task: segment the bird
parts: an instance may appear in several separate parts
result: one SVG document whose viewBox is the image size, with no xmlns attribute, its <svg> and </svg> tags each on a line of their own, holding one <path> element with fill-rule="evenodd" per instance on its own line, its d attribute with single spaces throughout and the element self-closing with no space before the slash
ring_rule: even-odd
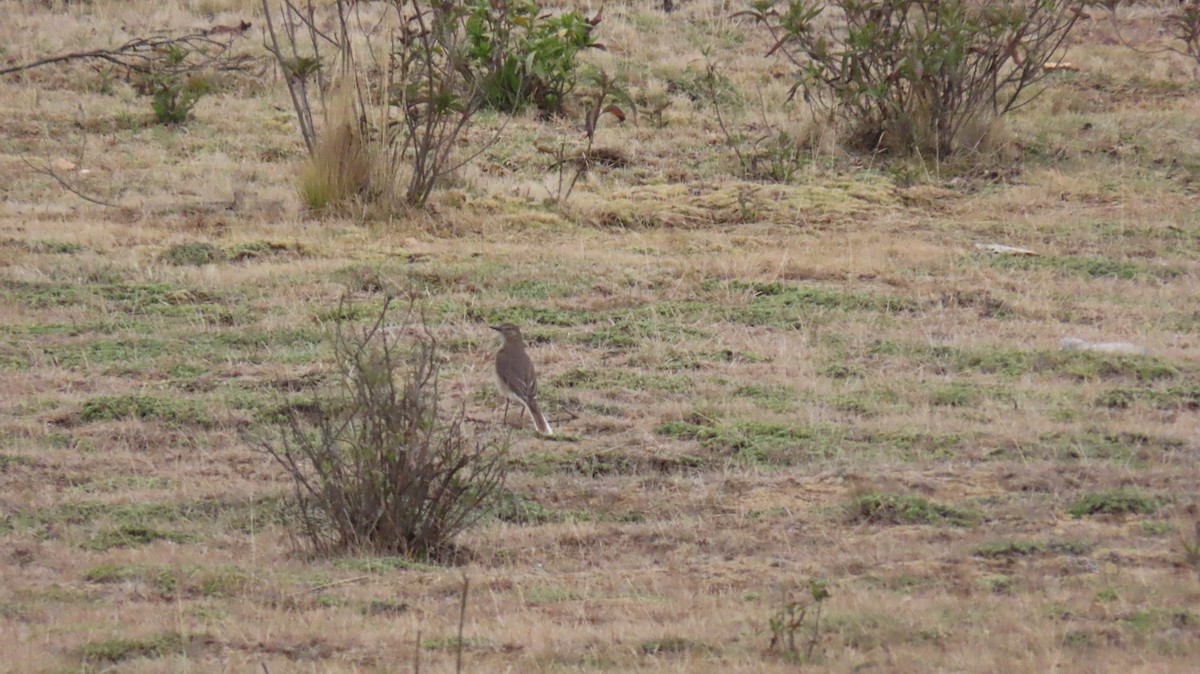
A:
<svg viewBox="0 0 1200 674">
<path fill-rule="evenodd" d="M 531 418 L 537 431 L 546 435 L 553 435 L 553 429 L 539 408 L 536 400 L 537 388 L 537 380 L 534 366 L 527 353 L 522 335 L 518 327 L 510 322 L 490 327 L 502 335 L 502 344 L 495 357 L 495 367 L 496 383 L 500 392 L 505 398 L 505 419 L 507 419 L 509 401 L 516 402 L 522 405 Z"/>
</svg>

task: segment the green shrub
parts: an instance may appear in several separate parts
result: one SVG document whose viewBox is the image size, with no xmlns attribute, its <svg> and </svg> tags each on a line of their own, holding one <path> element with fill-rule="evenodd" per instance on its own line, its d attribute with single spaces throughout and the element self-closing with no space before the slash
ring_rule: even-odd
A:
<svg viewBox="0 0 1200 674">
<path fill-rule="evenodd" d="M 181 124 L 190 118 L 192 110 L 202 97 L 212 92 L 214 88 L 209 78 L 195 71 L 188 61 L 193 51 L 180 42 L 169 42 L 157 52 L 150 69 L 138 86 L 141 91 L 150 96 L 155 118 L 160 124 Z"/>
<path fill-rule="evenodd" d="M 543 15 L 541 5 L 533 0 L 467 0 L 467 44 L 470 62 L 480 75 L 480 92 L 486 105 L 505 112 L 516 112 L 532 104 L 545 114 L 561 114 L 565 97 L 575 87 L 578 53 L 589 48 L 600 48 L 591 34 L 595 24 L 575 10 L 555 16 Z"/>
<path fill-rule="evenodd" d="M 1081 0 L 1001 0 L 993 3 L 968 0 L 755 0 L 747 14 L 766 26 L 772 42 L 768 54 L 786 57 L 799 70 L 792 93 L 802 92 L 805 100 L 851 127 L 851 144 L 861 149 L 924 153 L 939 157 L 978 145 L 991 121 L 1019 105 L 1022 92 L 1047 74 L 1042 66 L 1059 51 L 1085 3 Z"/>
</svg>

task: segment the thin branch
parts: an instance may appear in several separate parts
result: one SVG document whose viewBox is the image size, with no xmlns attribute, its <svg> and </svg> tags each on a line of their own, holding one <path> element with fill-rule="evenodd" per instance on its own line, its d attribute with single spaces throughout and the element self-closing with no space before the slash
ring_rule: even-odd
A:
<svg viewBox="0 0 1200 674">
<path fill-rule="evenodd" d="M 461 674 L 462 670 L 462 658 L 465 645 L 463 641 L 463 637 L 469 585 L 469 579 L 464 572 L 463 577 L 463 585 L 461 594 L 456 659 L 456 674 Z"/>
<path fill-rule="evenodd" d="M 192 52 L 200 53 L 209 57 L 198 63 L 182 63 L 174 72 L 184 72 L 203 67 L 208 67 L 221 60 L 231 43 L 212 38 L 210 30 L 173 37 L 164 35 L 136 38 L 115 49 L 99 49 L 75 52 L 41 59 L 28 63 L 0 69 L 0 76 L 21 72 L 52 64 L 64 62 L 102 60 L 141 73 L 149 73 L 152 69 L 147 63 L 159 60 L 155 57 L 162 49 L 174 45 L 182 45 Z M 250 56 L 227 57 L 220 67 L 224 70 L 244 70 L 249 67 Z M 210 53 L 206 49 L 216 50 Z"/>
<path fill-rule="evenodd" d="M 317 592 L 334 587 L 363 581 L 372 577 L 367 575 L 363 575 L 350 578 L 330 582 L 295 592 L 292 595 L 293 597 L 305 594 Z"/>
<path fill-rule="evenodd" d="M 22 161 L 36 172 L 51 177 L 65 189 L 88 202 L 106 207 L 116 208 L 120 206 L 86 194 L 62 177 L 48 165 L 40 167 L 34 164 L 24 157 L 21 157 Z"/>
</svg>

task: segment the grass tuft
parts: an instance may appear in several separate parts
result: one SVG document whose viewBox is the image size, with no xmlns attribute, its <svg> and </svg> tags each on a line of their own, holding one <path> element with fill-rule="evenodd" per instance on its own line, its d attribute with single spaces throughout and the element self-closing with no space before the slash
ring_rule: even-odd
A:
<svg viewBox="0 0 1200 674">
<path fill-rule="evenodd" d="M 1147 496 L 1131 489 L 1116 489 L 1085 494 L 1076 500 L 1067 511 L 1075 518 L 1081 518 L 1090 515 L 1107 515 L 1152 514 L 1164 503 L 1161 499 Z"/>
<path fill-rule="evenodd" d="M 226 252 L 222 249 L 206 242 L 194 242 L 173 245 L 160 255 L 160 259 L 169 264 L 177 266 L 200 266 L 224 261 L 227 257 Z"/>
<path fill-rule="evenodd" d="M 80 423 L 89 423 L 127 419 L 154 420 L 177 424 L 209 425 L 212 421 L 197 403 L 176 399 L 144 394 L 132 394 L 130 395 L 106 396 L 95 397 L 84 403 L 79 413 Z"/>
<path fill-rule="evenodd" d="M 114 664 L 135 658 L 161 658 L 173 655 L 181 655 L 186 653 L 189 645 L 197 637 L 188 637 L 176 632 L 164 632 L 159 634 L 139 639 L 129 639 L 119 638 L 97 641 L 86 644 L 79 650 L 79 655 L 85 664 Z"/>
<path fill-rule="evenodd" d="M 180 532 L 164 531 L 149 526 L 134 524 L 121 524 L 119 526 L 101 531 L 87 541 L 83 547 L 95 551 L 105 551 L 113 548 L 145 546 L 156 541 L 167 541 L 178 544 L 186 543 L 192 540 L 192 536 Z"/>
<path fill-rule="evenodd" d="M 848 521 L 890 525 L 911 524 L 947 524 L 960 527 L 972 526 L 979 518 L 972 512 L 951 506 L 935 503 L 914 495 L 891 493 L 868 493 L 855 496 L 845 508 Z"/>
<path fill-rule="evenodd" d="M 972 552 L 974 556 L 991 559 L 1009 559 L 1023 557 L 1058 555 L 1073 556 L 1085 555 L 1091 550 L 1092 546 L 1086 543 L 1077 541 L 1060 541 L 1052 542 L 1030 541 L 997 541 L 978 545 Z"/>
</svg>

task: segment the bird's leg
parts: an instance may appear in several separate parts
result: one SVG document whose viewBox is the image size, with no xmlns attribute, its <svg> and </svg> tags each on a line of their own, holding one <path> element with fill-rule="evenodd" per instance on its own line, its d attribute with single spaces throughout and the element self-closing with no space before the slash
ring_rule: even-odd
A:
<svg viewBox="0 0 1200 674">
<path fill-rule="evenodd" d="M 508 418 L 507 416 L 509 412 L 509 408 L 510 402 L 507 396 L 505 397 L 504 418 L 504 425 L 508 425 Z"/>
</svg>

